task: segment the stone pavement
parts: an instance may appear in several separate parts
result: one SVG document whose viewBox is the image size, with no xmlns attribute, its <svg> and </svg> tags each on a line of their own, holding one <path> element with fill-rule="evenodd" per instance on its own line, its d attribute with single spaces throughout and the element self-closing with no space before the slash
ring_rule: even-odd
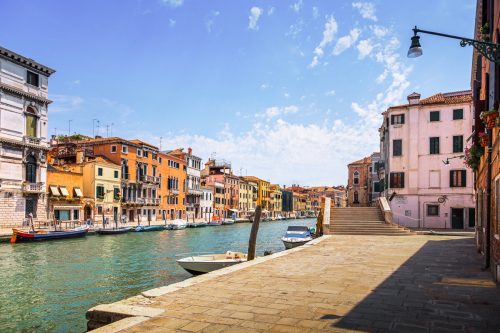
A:
<svg viewBox="0 0 500 333">
<path fill-rule="evenodd" d="M 356 332 L 500 332 L 500 289 L 492 282 L 490 273 L 481 271 L 481 260 L 475 249 L 473 237 L 467 236 L 418 235 L 405 237 L 350 235 L 334 235 L 316 244 L 264 262 L 205 280 L 153 298 L 137 297 L 114 305 L 138 306 L 144 313 L 101 328 L 95 332 L 261 332 L 265 331 L 282 332 Z"/>
</svg>

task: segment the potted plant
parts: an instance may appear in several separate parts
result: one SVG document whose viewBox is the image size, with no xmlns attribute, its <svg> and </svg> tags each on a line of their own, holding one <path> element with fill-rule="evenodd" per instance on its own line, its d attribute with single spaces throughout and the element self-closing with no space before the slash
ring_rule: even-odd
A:
<svg viewBox="0 0 500 333">
<path fill-rule="evenodd" d="M 490 38 L 489 34 L 490 32 L 489 25 L 490 24 L 486 23 L 481 27 L 480 28 L 480 32 L 482 36 L 482 40 L 486 42 L 490 42 Z"/>
<path fill-rule="evenodd" d="M 474 170 L 477 170 L 481 156 L 482 156 L 484 151 L 482 147 L 476 145 L 472 145 L 469 149 L 467 146 L 464 150 L 464 164 L 468 167 Z"/>
<path fill-rule="evenodd" d="M 498 110 L 492 109 L 490 110 L 481 112 L 480 117 L 485 124 L 486 128 L 490 129 L 494 127 L 495 127 L 496 119 L 498 116 Z"/>
<path fill-rule="evenodd" d="M 483 132 L 479 132 L 479 143 L 481 147 L 486 147 L 488 144 L 488 136 L 487 134 Z"/>
</svg>

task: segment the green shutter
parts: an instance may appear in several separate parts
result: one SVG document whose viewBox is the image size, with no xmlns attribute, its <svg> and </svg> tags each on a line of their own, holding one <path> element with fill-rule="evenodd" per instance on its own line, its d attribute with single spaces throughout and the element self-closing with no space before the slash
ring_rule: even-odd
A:
<svg viewBox="0 0 500 333">
<path fill-rule="evenodd" d="M 26 136 L 31 137 L 37 137 L 36 132 L 37 123 L 37 119 L 35 116 L 31 115 L 26 115 Z"/>
</svg>

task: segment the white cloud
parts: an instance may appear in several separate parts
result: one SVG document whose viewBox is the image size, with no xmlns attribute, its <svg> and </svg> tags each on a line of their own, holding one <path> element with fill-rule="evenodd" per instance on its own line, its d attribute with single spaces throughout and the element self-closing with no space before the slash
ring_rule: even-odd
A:
<svg viewBox="0 0 500 333">
<path fill-rule="evenodd" d="M 287 92 L 285 92 L 284 95 L 285 98 L 289 98 L 290 96 L 291 95 Z"/>
<path fill-rule="evenodd" d="M 169 27 L 173 28 L 176 24 L 176 21 L 172 19 L 169 19 Z"/>
<path fill-rule="evenodd" d="M 267 12 L 268 17 L 269 16 L 273 15 L 273 14 L 275 11 L 275 7 L 270 7 Z"/>
<path fill-rule="evenodd" d="M 267 83 L 262 83 L 264 84 L 261 84 L 260 88 L 263 89 L 267 89 L 271 86 Z"/>
<path fill-rule="evenodd" d="M 309 67 L 314 67 L 319 64 L 319 60 L 324 54 L 324 48 L 333 41 L 338 29 L 337 23 L 333 16 L 330 16 L 325 24 L 323 33 L 323 37 L 319 45 L 315 48 L 314 53 L 313 59 Z"/>
<path fill-rule="evenodd" d="M 80 111 L 82 106 L 84 102 L 83 98 L 79 96 L 70 95 L 56 94 L 51 94 L 50 97 L 53 101 L 53 104 L 49 108 L 49 112 L 52 113 L 71 112 L 75 112 Z"/>
<path fill-rule="evenodd" d="M 367 40 L 362 40 L 358 43 L 357 48 L 359 52 L 359 56 L 358 54 L 359 59 L 363 59 L 371 53 L 375 45 L 374 45 L 370 39 L 365 39 Z"/>
<path fill-rule="evenodd" d="M 353 8 L 359 9 L 358 10 L 363 18 L 375 21 L 377 21 L 377 18 L 375 14 L 375 6 L 373 3 L 369 2 L 356 2 L 352 3 Z"/>
<path fill-rule="evenodd" d="M 289 105 L 291 106 L 280 107 L 276 106 L 270 107 L 267 108 L 264 113 L 255 114 L 257 118 L 267 118 L 268 120 L 282 115 L 297 113 L 299 110 L 298 106 L 293 105 Z"/>
<path fill-rule="evenodd" d="M 208 15 L 205 21 L 205 25 L 208 32 L 211 33 L 215 22 L 215 18 L 220 15 L 220 12 L 218 11 L 212 10 Z"/>
<path fill-rule="evenodd" d="M 249 20 L 248 28 L 254 30 L 258 30 L 259 28 L 257 24 L 260 16 L 261 16 L 263 11 L 261 8 L 255 6 L 250 9 L 250 13 Z"/>
<path fill-rule="evenodd" d="M 359 28 L 355 28 L 351 30 L 349 34 L 338 39 L 338 40 L 334 48 L 333 53 L 334 55 L 338 55 L 340 54 L 352 46 L 357 40 L 361 32 Z"/>
<path fill-rule="evenodd" d="M 184 0 L 160 0 L 160 2 L 173 8 L 176 8 L 182 6 L 184 2 Z"/>
<path fill-rule="evenodd" d="M 382 38 L 386 36 L 387 35 L 389 31 L 387 28 L 377 25 L 371 25 L 370 28 L 375 36 L 378 38 Z"/>
<path fill-rule="evenodd" d="M 313 6 L 312 9 L 312 15 L 314 19 L 317 19 L 319 16 L 319 8 L 315 6 Z"/>
<path fill-rule="evenodd" d="M 299 19 L 299 21 L 295 24 L 290 25 L 288 30 L 285 36 L 290 36 L 294 38 L 296 37 L 302 32 L 305 25 L 304 21 L 303 19 Z"/>
<path fill-rule="evenodd" d="M 303 0 L 298 0 L 298 1 L 290 6 L 290 7 L 294 12 L 299 13 L 300 11 L 303 6 Z"/>
<path fill-rule="evenodd" d="M 335 90 L 332 90 L 325 92 L 325 96 L 335 96 L 336 92 Z"/>
</svg>

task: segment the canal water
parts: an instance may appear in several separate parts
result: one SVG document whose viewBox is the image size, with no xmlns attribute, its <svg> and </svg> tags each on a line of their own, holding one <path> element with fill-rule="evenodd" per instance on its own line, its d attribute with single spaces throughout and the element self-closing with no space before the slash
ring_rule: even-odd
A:
<svg viewBox="0 0 500 333">
<path fill-rule="evenodd" d="M 0 244 L 0 332 L 84 332 L 86 328 L 85 312 L 97 304 L 113 302 L 136 295 L 143 291 L 181 281 L 192 276 L 177 265 L 176 260 L 182 257 L 182 253 L 200 252 L 221 253 L 230 250 L 247 252 L 251 223 L 240 223 L 235 225 L 211 226 L 181 230 L 140 233 L 108 236 L 90 236 L 80 239 L 36 243 Z M 257 255 L 262 255 L 266 249 L 274 253 L 285 250 L 280 238 L 285 232 L 288 225 L 306 225 L 312 228 L 315 224 L 315 219 L 299 219 L 274 222 L 264 222 L 260 224 L 257 242 Z"/>
</svg>

